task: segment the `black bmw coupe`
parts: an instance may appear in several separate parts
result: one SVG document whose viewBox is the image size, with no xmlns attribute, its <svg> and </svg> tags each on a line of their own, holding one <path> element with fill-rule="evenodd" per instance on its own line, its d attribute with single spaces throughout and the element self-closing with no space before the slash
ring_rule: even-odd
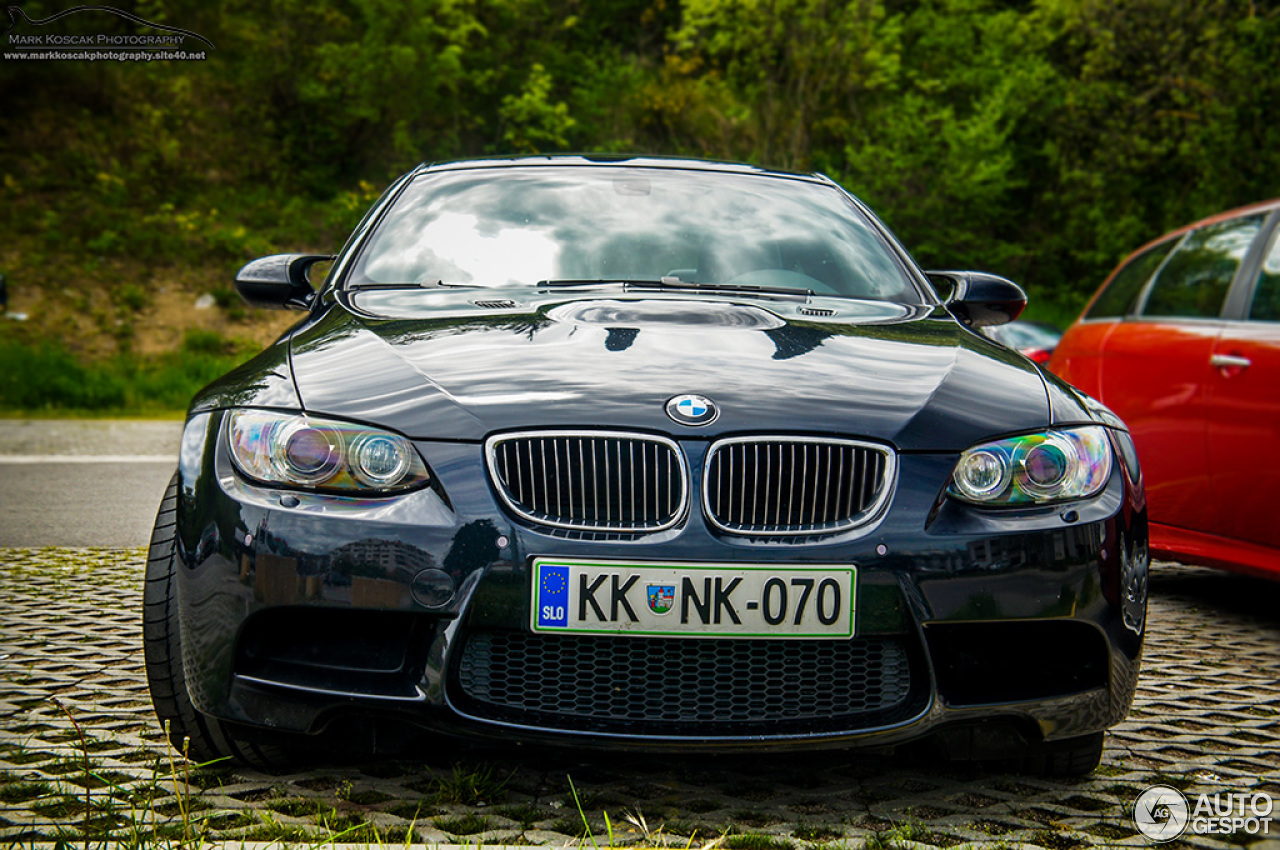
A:
<svg viewBox="0 0 1280 850">
<path fill-rule="evenodd" d="M 145 599 L 146 661 L 155 708 L 174 742 L 193 756 L 278 765 L 327 733 L 392 751 L 409 735 L 662 750 L 891 746 L 928 739 L 950 758 L 995 759 L 1048 773 L 1086 773 L 1100 762 L 1104 730 L 1126 716 L 1136 686 L 1146 607 L 1148 521 L 1137 459 L 1126 426 L 1104 407 L 974 329 L 1016 318 L 1026 298 L 1015 284 L 984 273 L 925 273 L 867 208 L 826 177 L 691 160 L 569 156 L 457 162 L 419 167 L 389 187 L 335 258 L 284 254 L 248 263 L 235 282 L 249 303 L 302 310 L 302 320 L 271 347 L 199 393 L 189 409 L 178 470 L 162 504 L 149 555 Z M 313 290 L 309 267 L 333 259 L 325 284 Z"/>
</svg>

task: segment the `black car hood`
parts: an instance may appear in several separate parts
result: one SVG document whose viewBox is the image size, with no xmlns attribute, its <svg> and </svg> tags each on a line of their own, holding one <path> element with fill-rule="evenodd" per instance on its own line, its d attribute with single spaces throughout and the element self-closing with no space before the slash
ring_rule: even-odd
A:
<svg viewBox="0 0 1280 850">
<path fill-rule="evenodd" d="M 359 293 L 351 304 L 335 305 L 292 339 L 292 368 L 302 404 L 309 411 L 379 424 L 417 439 L 480 440 L 494 432 L 542 428 L 601 428 L 641 430 L 697 439 L 750 431 L 837 434 L 889 442 L 902 450 L 958 450 L 996 435 L 1045 427 L 1051 420 L 1045 381 L 1029 360 L 963 328 L 944 312 L 834 299 L 739 298 L 556 292 L 522 300 L 415 291 Z M 664 412 L 668 399 L 687 392 L 708 396 L 720 409 L 719 419 L 701 428 L 678 424 Z"/>
</svg>

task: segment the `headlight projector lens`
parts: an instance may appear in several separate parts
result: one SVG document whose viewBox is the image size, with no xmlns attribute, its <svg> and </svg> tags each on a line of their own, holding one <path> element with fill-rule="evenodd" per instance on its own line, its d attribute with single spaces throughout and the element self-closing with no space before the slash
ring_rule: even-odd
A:
<svg viewBox="0 0 1280 850">
<path fill-rule="evenodd" d="M 386 436 L 375 435 L 358 438 L 353 448 L 353 472 L 356 478 L 374 487 L 384 486 L 400 479 L 409 467 L 410 460 L 407 447 L 401 442 Z"/>
</svg>

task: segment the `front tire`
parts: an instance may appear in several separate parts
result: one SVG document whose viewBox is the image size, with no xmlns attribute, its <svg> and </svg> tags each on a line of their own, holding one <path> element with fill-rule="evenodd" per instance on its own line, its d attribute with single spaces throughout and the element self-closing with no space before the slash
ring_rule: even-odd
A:
<svg viewBox="0 0 1280 850">
<path fill-rule="evenodd" d="M 165 492 L 156 518 L 147 558 L 143 600 L 144 613 L 143 624 L 144 654 L 148 683 L 156 714 L 172 745 L 190 761 L 203 763 L 230 758 L 249 766 L 273 772 L 288 768 L 294 760 L 289 750 L 282 746 L 249 741 L 237 735 L 231 725 L 199 712 L 191 701 L 183 668 L 176 587 L 176 524 L 178 479 L 176 473 Z"/>
</svg>

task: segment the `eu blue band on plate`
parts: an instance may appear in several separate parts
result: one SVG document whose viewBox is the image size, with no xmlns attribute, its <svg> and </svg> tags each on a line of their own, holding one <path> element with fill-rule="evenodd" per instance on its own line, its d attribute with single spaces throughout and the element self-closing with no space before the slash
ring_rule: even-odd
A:
<svg viewBox="0 0 1280 850">
<path fill-rule="evenodd" d="M 569 567 L 542 564 L 540 567 L 538 579 L 540 583 L 538 598 L 538 627 L 564 627 L 568 626 L 569 580 Z"/>
</svg>

